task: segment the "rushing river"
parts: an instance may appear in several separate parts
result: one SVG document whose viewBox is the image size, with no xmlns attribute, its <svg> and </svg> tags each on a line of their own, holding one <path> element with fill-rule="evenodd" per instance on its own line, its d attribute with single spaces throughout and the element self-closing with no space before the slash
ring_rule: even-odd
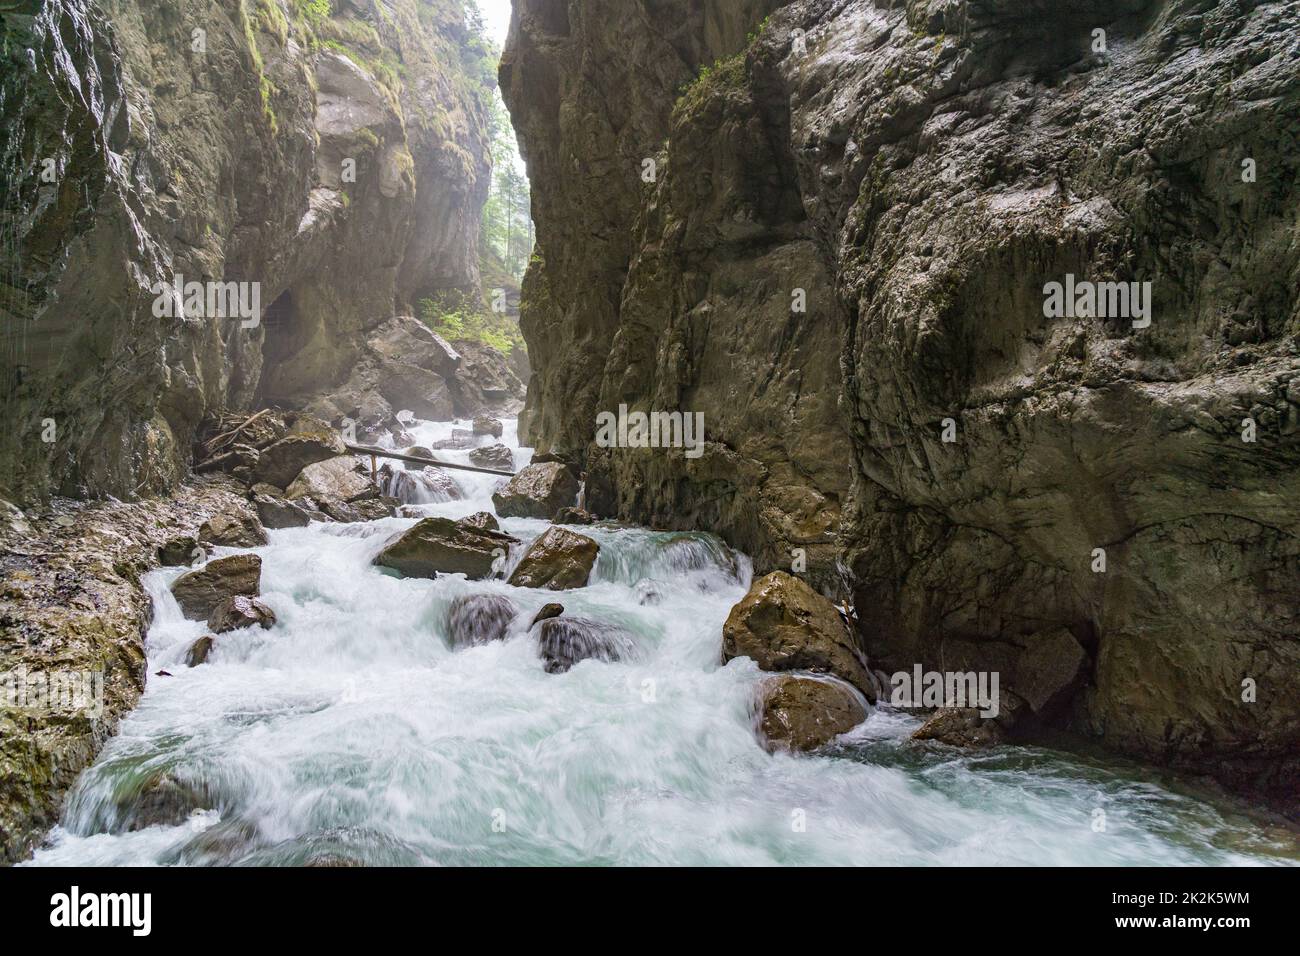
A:
<svg viewBox="0 0 1300 956">
<path fill-rule="evenodd" d="M 448 576 L 433 580 L 401 579 L 370 564 L 386 540 L 417 520 L 407 516 L 354 525 L 322 524 L 271 532 L 263 556 L 262 598 L 279 616 L 276 626 L 221 635 L 209 664 L 189 669 L 185 651 L 207 628 L 183 619 L 167 585 L 185 569 L 161 569 L 147 579 L 155 604 L 147 693 L 73 791 L 62 822 L 33 860 L 36 865 L 365 863 L 370 864 L 1206 864 L 1293 863 L 1300 859 L 1294 833 L 1124 762 L 1024 746 L 971 754 L 907 740 L 919 718 L 885 708 L 816 756 L 769 755 L 756 741 L 752 703 L 762 675 L 748 659 L 719 665 L 721 625 L 750 582 L 748 562 L 711 537 L 608 527 L 578 528 L 602 545 L 591 586 L 558 594 Z M 558 599 L 573 614 L 618 624 L 638 639 L 636 659 L 618 663 L 584 661 L 565 674 L 547 674 L 525 627 L 538 607 Z M 161 770 L 206 788 L 212 809 L 196 810 L 184 823 L 126 830 L 121 797 Z M 509 640 L 453 651 L 446 637 L 448 605 L 459 594 L 508 594 L 521 610 Z M 492 508 L 493 476 L 453 471 L 463 499 L 419 505 L 420 512 L 458 517 Z M 506 519 L 501 528 L 528 542 L 548 526 L 542 520 Z M 423 446 L 450 435 L 452 423 L 421 423 L 411 431 Z M 514 421 L 506 421 L 505 443 L 517 449 Z M 465 451 L 439 451 L 446 460 L 467 461 Z M 516 450 L 516 467 L 527 463 L 528 449 Z M 641 603 L 654 590 L 660 603 Z"/>
</svg>

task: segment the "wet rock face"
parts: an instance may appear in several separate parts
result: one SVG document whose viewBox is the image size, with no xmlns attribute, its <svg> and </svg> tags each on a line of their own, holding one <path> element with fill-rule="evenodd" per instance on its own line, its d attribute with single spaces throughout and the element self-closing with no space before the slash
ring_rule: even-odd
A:
<svg viewBox="0 0 1300 956">
<path fill-rule="evenodd" d="M 66 793 L 141 694 L 147 678 L 144 638 L 153 610 L 140 578 L 157 565 L 164 546 L 179 540 L 196 543 L 195 532 L 205 520 L 243 505 L 243 498 L 222 479 L 184 485 L 173 499 L 142 502 L 88 503 L 56 500 L 57 515 L 67 522 L 30 518 L 24 531 L 0 521 L 0 643 L 0 671 L 59 672 L 100 682 L 102 697 L 89 684 L 87 699 L 95 706 L 70 713 L 57 709 L 15 709 L 0 700 L 0 860 L 17 861 L 27 857 L 35 840 L 56 823 Z"/>
<path fill-rule="evenodd" d="M 197 620 L 205 620 L 232 596 L 256 597 L 260 592 L 261 557 L 253 554 L 240 554 L 209 561 L 204 567 L 181 576 L 170 587 L 185 617 Z"/>
<path fill-rule="evenodd" d="M 761 691 L 760 731 L 769 748 L 807 751 L 822 746 L 840 734 L 847 732 L 867 718 L 867 707 L 861 696 L 849 685 L 838 680 L 786 675 L 766 682 Z"/>
<path fill-rule="evenodd" d="M 750 657 L 763 671 L 812 670 L 836 676 L 849 682 L 874 702 L 875 686 L 865 662 L 865 657 L 834 605 L 799 578 L 782 572 L 774 572 L 754 582 L 748 594 L 731 611 L 723 629 L 722 659 L 724 663 L 736 657 Z"/>
<path fill-rule="evenodd" d="M 551 527 L 531 545 L 509 579 L 509 583 L 515 586 L 562 590 L 586 586 L 600 549 L 594 540 L 559 527 Z"/>
<path fill-rule="evenodd" d="M 395 536 L 373 561 L 376 565 L 393 569 L 409 577 L 435 578 L 438 573 L 464 573 L 471 581 L 491 577 L 497 563 L 503 561 L 511 546 L 519 544 L 519 540 L 503 533 L 475 527 L 441 517 L 428 517 L 407 531 Z"/>
<path fill-rule="evenodd" d="M 1064 627 L 1088 656 L 1070 708 L 1045 707 L 1117 749 L 1283 794 L 1300 783 L 1300 697 L 1277 692 L 1247 704 L 1243 685 L 1284 687 L 1299 663 L 1300 543 L 1300 359 L 1296 356 L 1297 156 L 1300 12 L 1293 3 L 1195 4 L 1172 0 L 1091 4 L 953 3 L 800 0 L 782 5 L 748 47 L 743 35 L 770 11 L 737 3 L 740 33 L 710 28 L 684 0 L 655 8 L 681 26 L 669 40 L 602 5 L 523 0 L 500 76 L 533 178 L 539 250 L 524 284 L 522 319 L 535 374 L 527 412 L 533 445 L 573 456 L 589 473 L 588 498 L 599 512 L 644 522 L 684 518 L 746 549 L 760 572 L 784 566 L 804 540 L 813 584 L 851 589 L 869 651 L 889 669 L 940 669 L 950 640 L 1024 646 L 1034 633 Z M 615 403 L 703 411 L 708 442 L 700 459 L 593 448 L 593 415 Z M 1047 283 L 1150 281 L 1150 317 L 1045 312 Z M 701 65 L 741 50 L 679 98 L 675 89 Z M 638 108 L 613 116 L 607 88 Z M 657 158 L 656 182 L 641 182 L 642 158 Z M 807 313 L 792 312 L 793 290 L 806 292 Z M 1080 656 L 1062 641 L 1066 671 Z M 594 157 L 573 176 L 571 157 Z"/>
<path fill-rule="evenodd" d="M 311 30 L 299 3 L 210 0 L 116 0 L 112 3 L 29 3 L 36 16 L 5 14 L 0 100 L 0 162 L 16 230 L 0 251 L 0 270 L 26 295 L 6 300 L 5 321 L 33 330 L 6 370 L 0 400 L 8 427 L 0 437 L 0 485 L 21 500 L 59 493 L 130 498 L 173 488 L 184 473 L 196 427 L 207 412 L 264 401 L 304 403 L 344 385 L 361 358 L 372 355 L 375 328 L 440 289 L 477 287 L 480 212 L 490 184 L 486 108 L 479 78 L 464 75 L 465 18 L 460 0 L 393 0 L 331 4 L 331 24 Z M 156 291 L 179 275 L 186 281 L 257 283 L 260 316 L 155 315 Z M 457 400 L 459 375 L 393 359 L 384 400 L 441 411 L 440 393 Z M 343 49 L 321 49 L 316 35 L 327 31 Z M 403 63 L 403 73 L 370 70 L 394 59 Z M 41 440 L 44 419 L 58 423 L 51 442 Z M 205 49 L 196 51 L 192 31 L 201 23 Z M 52 159 L 58 181 L 41 178 Z M 477 391 L 465 414 L 482 411 Z M 257 456 L 244 453 L 242 467 L 257 467 Z"/>
<path fill-rule="evenodd" d="M 579 489 L 578 479 L 567 466 L 559 462 L 546 462 L 539 464 L 530 464 L 509 480 L 503 488 L 492 496 L 496 512 L 503 517 L 531 517 L 549 519 L 561 508 L 572 505 Z"/>
</svg>

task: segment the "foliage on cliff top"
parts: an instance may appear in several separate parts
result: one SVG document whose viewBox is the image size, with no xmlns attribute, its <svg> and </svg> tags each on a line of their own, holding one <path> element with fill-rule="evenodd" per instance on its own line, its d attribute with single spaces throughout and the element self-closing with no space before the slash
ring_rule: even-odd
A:
<svg viewBox="0 0 1300 956">
<path fill-rule="evenodd" d="M 516 346 L 523 347 L 524 341 L 516 320 L 511 315 L 490 311 L 481 300 L 454 289 L 441 291 L 436 298 L 424 298 L 419 301 L 420 318 L 428 327 L 453 343 L 460 341 L 469 341 L 489 346 L 508 356 Z"/>
</svg>

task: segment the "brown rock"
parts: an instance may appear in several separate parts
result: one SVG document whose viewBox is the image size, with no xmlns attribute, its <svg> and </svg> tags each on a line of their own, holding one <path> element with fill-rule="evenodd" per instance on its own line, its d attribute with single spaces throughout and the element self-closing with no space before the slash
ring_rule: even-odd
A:
<svg viewBox="0 0 1300 956">
<path fill-rule="evenodd" d="M 409 577 L 435 578 L 438 573 L 464 573 L 471 581 L 492 576 L 494 562 L 507 554 L 511 546 L 519 544 L 519 540 L 502 533 L 470 526 L 442 517 L 430 517 L 422 520 L 412 528 L 392 538 L 373 562 L 377 565 L 393 569 Z"/>
<path fill-rule="evenodd" d="M 307 465 L 286 489 L 286 497 L 291 500 L 307 497 L 332 497 L 347 503 L 376 496 L 377 490 L 364 470 L 359 470 L 359 462 L 354 456 L 345 455 Z"/>
<path fill-rule="evenodd" d="M 558 462 L 548 462 L 543 464 L 531 464 L 520 471 L 498 492 L 492 495 L 496 513 L 503 517 L 532 517 L 548 519 L 561 508 L 572 505 L 579 489 L 578 479 L 569 468 Z"/>
<path fill-rule="evenodd" d="M 1006 732 L 997 719 L 981 717 L 978 708 L 941 708 L 928 718 L 921 728 L 912 734 L 912 740 L 933 740 L 964 748 L 979 748 L 998 745 L 1006 742 Z"/>
<path fill-rule="evenodd" d="M 833 678 L 816 678 L 794 675 L 784 675 L 765 682 L 761 690 L 762 695 L 761 731 L 769 749 L 812 750 L 853 728 L 867 718 L 867 708 L 859 694 L 849 684 Z"/>
<path fill-rule="evenodd" d="M 472 425 L 473 435 L 490 435 L 497 438 L 501 437 L 503 433 L 503 424 L 497 419 L 486 416 L 481 416 L 474 419 Z"/>
<path fill-rule="evenodd" d="M 256 480 L 283 488 L 288 486 L 307 466 L 346 454 L 341 437 L 322 423 L 319 428 L 306 428 L 300 433 L 290 435 L 273 443 L 261 451 L 260 457 L 253 468 L 253 474 Z"/>
<path fill-rule="evenodd" d="M 186 618 L 205 621 L 218 606 L 231 597 L 239 595 L 254 597 L 260 592 L 261 558 L 254 554 L 240 554 L 213 560 L 201 568 L 184 574 L 171 585 L 171 590 Z"/>
<path fill-rule="evenodd" d="M 478 512 L 461 519 L 457 522 L 471 527 L 488 530 L 499 531 L 499 525 L 495 516 L 488 512 Z"/>
<path fill-rule="evenodd" d="M 552 602 L 542 606 L 529 624 L 529 630 L 541 621 L 558 617 L 564 612 L 564 605 Z"/>
<path fill-rule="evenodd" d="M 514 466 L 513 452 L 505 445 L 498 443 L 490 446 L 469 450 L 468 457 L 471 463 L 481 467 L 505 470 L 512 470 Z"/>
<path fill-rule="evenodd" d="M 174 566 L 179 565 L 190 566 L 202 553 L 196 537 L 192 535 L 181 535 L 170 539 L 158 548 L 159 563 L 163 566 Z"/>
<path fill-rule="evenodd" d="M 747 595 L 731 611 L 724 625 L 722 658 L 724 663 L 736 657 L 750 657 L 765 671 L 808 670 L 830 674 L 848 681 L 874 703 L 875 686 L 861 653 L 835 606 L 803 581 L 779 570 L 756 580 Z"/>
<path fill-rule="evenodd" d="M 207 662 L 214 644 L 214 637 L 209 635 L 200 638 L 193 643 L 187 652 L 186 663 L 188 667 L 192 668 Z"/>
<path fill-rule="evenodd" d="M 214 609 L 208 620 L 208 627 L 217 635 L 235 630 L 255 626 L 268 629 L 274 625 L 276 617 L 273 611 L 262 602 L 254 598 L 236 594 Z"/>
<path fill-rule="evenodd" d="M 200 542 L 216 546 L 245 547 L 255 547 L 268 543 L 265 529 L 255 514 L 240 510 L 213 515 L 200 527 L 198 537 Z"/>
<path fill-rule="evenodd" d="M 594 523 L 598 520 L 596 516 L 590 512 L 576 507 L 566 507 L 560 509 L 551 520 L 555 524 L 589 525 Z"/>
<path fill-rule="evenodd" d="M 599 552 L 599 545 L 594 540 L 559 527 L 551 527 L 532 543 L 509 579 L 509 583 L 516 586 L 562 590 L 586 586 Z"/>
</svg>

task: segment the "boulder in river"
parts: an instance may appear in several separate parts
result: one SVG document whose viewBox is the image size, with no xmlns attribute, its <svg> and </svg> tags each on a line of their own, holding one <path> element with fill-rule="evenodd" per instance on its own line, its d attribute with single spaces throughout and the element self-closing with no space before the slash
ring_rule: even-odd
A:
<svg viewBox="0 0 1300 956">
<path fill-rule="evenodd" d="M 238 554 L 223 558 L 214 559 L 201 568 L 184 574 L 171 585 L 171 590 L 186 618 L 205 621 L 218 606 L 231 597 L 239 595 L 254 597 L 259 594 L 260 584 L 261 558 L 254 554 Z"/>
<path fill-rule="evenodd" d="M 723 627 L 722 659 L 724 663 L 736 657 L 751 657 L 763 671 L 806 670 L 830 674 L 846 680 L 867 696 L 869 702 L 875 702 L 875 684 L 854 638 L 832 602 L 815 591 L 801 579 L 779 570 L 756 580 L 745 597 L 733 607 Z"/>
<path fill-rule="evenodd" d="M 174 772 L 160 770 L 146 776 L 135 785 L 120 792 L 117 798 L 117 826 L 112 828 L 116 833 L 121 830 L 136 831 L 157 825 L 174 826 L 184 823 L 194 810 L 214 807 L 214 795 L 201 783 L 186 780 Z"/>
<path fill-rule="evenodd" d="M 264 448 L 252 470 L 255 481 L 268 483 L 280 487 L 286 487 L 307 467 L 345 454 L 346 450 L 340 436 L 321 421 L 314 427 L 304 427 L 297 433 L 288 435 Z M 315 421 L 306 416 L 302 417 L 309 422 Z"/>
<path fill-rule="evenodd" d="M 467 455 L 471 463 L 480 467 L 511 471 L 514 467 L 513 451 L 503 444 L 497 443 L 486 447 L 471 449 Z"/>
<path fill-rule="evenodd" d="M 533 618 L 529 625 L 529 631 L 541 621 L 558 617 L 564 612 L 564 608 L 562 604 L 552 602 L 543 605 Z"/>
<path fill-rule="evenodd" d="M 471 527 L 495 531 L 499 531 L 499 525 L 495 516 L 488 512 L 477 512 L 464 518 L 459 519 L 459 523 Z"/>
<path fill-rule="evenodd" d="M 450 438 L 435 441 L 430 447 L 434 450 L 465 450 L 475 447 L 475 437 L 473 432 L 467 429 L 453 429 Z"/>
<path fill-rule="evenodd" d="M 503 423 L 497 419 L 486 416 L 481 416 L 473 419 L 472 428 L 474 435 L 490 435 L 499 439 L 503 433 Z"/>
<path fill-rule="evenodd" d="M 236 595 L 229 598 L 214 609 L 208 620 L 208 627 L 217 635 L 235 630 L 255 626 L 268 629 L 274 625 L 276 617 L 273 611 L 266 605 L 255 598 L 243 595 Z"/>
<path fill-rule="evenodd" d="M 518 539 L 499 532 L 469 526 L 445 517 L 436 516 L 426 518 L 390 540 L 374 561 L 376 565 L 393 569 L 409 577 L 435 578 L 438 573 L 465 573 L 470 580 L 489 578 L 494 572 L 494 563 L 506 556 L 511 546 L 519 544 Z"/>
<path fill-rule="evenodd" d="M 511 623 L 518 612 L 512 601 L 502 595 L 488 594 L 475 594 L 456 598 L 448 608 L 447 629 L 453 647 L 466 647 L 504 639 Z"/>
<path fill-rule="evenodd" d="M 258 517 L 241 504 L 241 510 L 233 510 L 212 515 L 200 528 L 198 537 L 200 542 L 216 546 L 243 547 L 247 548 L 259 546 L 267 543 L 266 531 Z"/>
<path fill-rule="evenodd" d="M 563 590 L 586 586 L 599 551 L 599 544 L 590 538 L 553 525 L 532 543 L 509 579 L 510 584 L 520 587 L 545 588 L 551 590 Z"/>
<path fill-rule="evenodd" d="M 434 454 L 432 450 L 426 447 L 414 445 L 406 448 L 403 454 L 414 457 L 421 458 L 426 458 L 433 462 Z M 412 470 L 417 470 L 426 466 L 415 463 L 405 463 L 405 468 Z"/>
<path fill-rule="evenodd" d="M 313 519 L 324 520 L 326 516 L 321 513 L 309 499 L 288 500 L 281 495 L 255 491 L 257 487 L 269 489 L 267 485 L 256 486 L 252 502 L 264 527 L 270 529 L 278 529 L 307 526 Z"/>
<path fill-rule="evenodd" d="M 213 635 L 205 635 L 194 642 L 187 651 L 186 660 L 187 667 L 193 668 L 207 662 L 215 643 Z"/>
<path fill-rule="evenodd" d="M 605 623 L 583 618 L 559 616 L 545 619 L 540 623 L 539 650 L 548 673 L 563 673 L 582 660 L 620 661 L 628 659 L 635 654 L 636 644 L 627 632 Z"/>
<path fill-rule="evenodd" d="M 531 464 L 521 470 L 492 496 L 497 514 L 503 517 L 529 517 L 549 519 L 561 508 L 572 505 L 579 489 L 579 481 L 570 468 L 559 462 L 549 462 L 541 464 Z"/>
<path fill-rule="evenodd" d="M 593 524 L 598 520 L 596 516 L 590 512 L 576 507 L 565 507 L 558 510 L 552 520 L 553 524 L 588 525 Z"/>
<path fill-rule="evenodd" d="M 862 696 L 850 685 L 835 678 L 819 678 L 790 674 L 767 680 L 761 688 L 762 697 L 760 728 L 769 749 L 813 750 L 864 721 L 867 715 L 867 706 Z"/>
<path fill-rule="evenodd" d="M 376 496 L 377 490 L 354 456 L 345 455 L 307 465 L 289 485 L 285 496 L 291 500 L 307 497 L 330 497 L 349 502 Z"/>
<path fill-rule="evenodd" d="M 975 749 L 1006 743 L 1007 735 L 1001 722 L 997 719 L 981 717 L 980 712 L 977 708 L 944 707 L 934 712 L 911 737 L 916 740 L 933 740 L 964 748 Z"/>
</svg>

